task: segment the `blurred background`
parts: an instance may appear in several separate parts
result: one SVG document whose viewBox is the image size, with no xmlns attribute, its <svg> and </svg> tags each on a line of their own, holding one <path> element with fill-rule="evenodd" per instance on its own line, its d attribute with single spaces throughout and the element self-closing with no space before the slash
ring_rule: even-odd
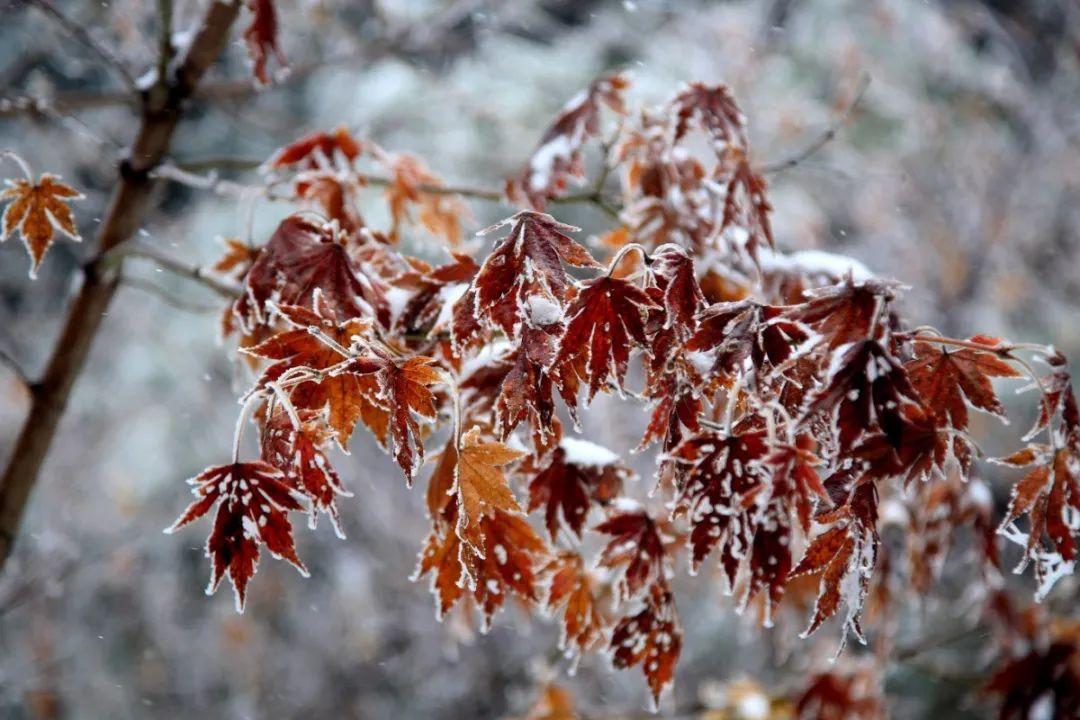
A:
<svg viewBox="0 0 1080 720">
<path fill-rule="evenodd" d="M 849 255 L 913 288 L 903 301 L 908 317 L 962 336 L 976 332 L 1054 344 L 1080 358 L 1080 12 L 1075 0 L 877 0 L 440 2 L 373 0 L 279 0 L 283 50 L 292 71 L 261 92 L 253 89 L 239 31 L 174 139 L 173 161 L 255 183 L 247 167 L 303 133 L 344 124 L 388 150 L 416 153 L 449 182 L 494 187 L 522 164 L 560 106 L 599 73 L 618 67 L 632 72 L 634 102 L 663 102 L 685 81 L 727 82 L 743 104 L 759 161 L 782 160 L 811 143 L 849 104 L 863 74 L 872 80 L 850 122 L 818 154 L 772 178 L 777 244 L 785 250 L 817 248 Z M 206 598 L 205 523 L 171 537 L 161 534 L 190 499 L 184 479 L 227 456 L 246 370 L 217 338 L 218 297 L 135 259 L 72 397 L 0 587 L 0 718 L 496 717 L 525 712 L 542 680 L 556 673 L 590 717 L 641 716 L 647 692 L 638 671 L 614 673 L 603 656 L 585 657 L 573 678 L 556 659 L 557 626 L 511 607 L 483 637 L 459 613 L 438 624 L 426 584 L 408 581 L 427 526 L 420 489 L 406 490 L 396 466 L 361 432 L 337 466 L 356 497 L 343 503 L 344 542 L 325 524 L 297 536 L 311 579 L 272 559 L 261 566 L 244 615 L 236 615 L 229 590 Z M 36 7 L 10 0 L 0 6 L 0 149 L 14 149 L 38 171 L 57 172 L 88 195 L 75 209 L 83 237 L 92 238 L 114 177 L 116 151 L 130 141 L 136 118 L 106 68 Z M 767 631 L 737 617 L 715 580 L 706 575 L 681 587 L 680 607 L 687 636 L 671 707 L 692 706 L 718 687 L 744 677 L 782 694 L 809 668 L 828 661 L 794 639 L 805 615 Z M 14 240 L 0 247 L 0 348 L 35 375 L 47 357 L 86 246 L 58 241 L 32 283 L 23 249 Z M 264 239 L 289 208 L 263 203 L 251 208 L 233 198 L 168 184 L 141 232 L 145 242 L 196 265 L 218 257 L 223 235 Z M 896 665 L 885 680 L 893 717 L 987 717 L 970 676 L 973 645 L 939 649 L 931 667 Z M 57 2 L 58 7 L 115 50 L 137 76 L 154 64 L 156 7 L 149 1 Z M 922 636 L 948 631 L 962 614 L 963 578 L 945 578 L 940 595 L 917 609 Z M 0 457 L 10 449 L 28 401 L 17 379 L 0 365 Z M 586 420 L 586 437 L 621 452 L 635 443 L 645 419 L 617 423 L 601 403 Z M 611 222 L 594 209 L 566 207 L 558 218 L 599 235 Z M 1008 429 L 981 422 L 988 452 L 1014 445 L 1027 417 Z M 503 205 L 471 203 L 477 228 L 508 213 Z M 197 18 L 199 2 L 174 0 L 178 30 Z M 1002 507 L 1012 478 L 984 471 Z M 634 459 L 642 495 L 650 486 L 651 457 Z M 380 191 L 371 190 L 363 214 L 376 225 L 380 219 Z M 431 240 L 406 238 L 416 254 L 433 254 Z M 1076 582 L 1058 592 L 1076 613 Z"/>
</svg>

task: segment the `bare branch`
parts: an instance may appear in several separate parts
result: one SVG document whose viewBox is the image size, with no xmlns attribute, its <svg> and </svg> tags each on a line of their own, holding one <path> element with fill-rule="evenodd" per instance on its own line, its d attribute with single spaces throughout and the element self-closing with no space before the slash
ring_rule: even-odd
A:
<svg viewBox="0 0 1080 720">
<path fill-rule="evenodd" d="M 217 312 L 219 308 L 189 302 L 185 299 L 170 292 L 164 288 L 145 279 L 123 275 L 120 280 L 123 286 L 138 290 L 155 296 L 174 309 L 194 314 L 205 315 Z"/>
<path fill-rule="evenodd" d="M 94 54 L 120 78 L 128 89 L 129 93 L 137 92 L 137 82 L 119 56 L 109 47 L 100 41 L 82 24 L 67 16 L 49 0 L 24 0 L 24 2 L 37 8 L 49 16 L 52 20 L 77 41 Z"/>
<path fill-rule="evenodd" d="M 172 42 L 172 21 L 173 13 L 172 0 L 158 0 L 159 34 L 158 78 L 163 78 L 167 77 L 168 67 L 174 53 L 174 48 Z"/>
<path fill-rule="evenodd" d="M 203 285 L 225 299 L 232 300 L 240 295 L 241 291 L 239 287 L 215 275 L 202 266 L 192 265 L 151 248 L 142 246 L 118 248 L 119 254 L 124 257 L 143 259 L 153 262 L 160 268 L 178 276 L 194 280 Z M 129 283 L 129 278 L 124 280 Z"/>
<path fill-rule="evenodd" d="M 863 97 L 871 81 L 869 74 L 864 74 L 860 79 L 852 100 L 833 123 L 820 135 L 802 151 L 786 159 L 762 166 L 758 171 L 764 174 L 770 174 L 779 173 L 794 168 L 814 155 L 835 138 L 841 129 L 846 126 Z"/>
<path fill-rule="evenodd" d="M 231 27 L 239 12 L 239 4 L 230 0 L 209 1 L 189 44 L 169 80 L 170 90 L 147 99 L 137 133 L 119 166 L 112 196 L 96 237 L 99 260 L 84 267 L 82 286 L 73 300 L 40 382 L 36 384 L 32 402 L 0 482 L 0 569 L 4 565 L 15 542 L 22 517 L 75 382 L 82 369 L 91 346 L 119 284 L 121 257 L 115 262 L 104 262 L 104 256 L 133 236 L 149 209 L 154 182 L 150 173 L 164 158 L 186 103 L 206 71 L 225 47 Z"/>
<path fill-rule="evenodd" d="M 22 367 L 20 363 L 8 352 L 0 348 L 0 365 L 6 366 L 17 377 L 27 390 L 32 390 L 34 383 L 28 374 Z"/>
<path fill-rule="evenodd" d="M 217 176 L 215 169 L 250 170 L 260 167 L 262 163 L 256 160 L 240 158 L 207 158 L 209 159 L 162 165 L 154 171 L 155 176 L 197 189 L 206 190 L 223 196 L 261 196 L 270 199 L 292 199 L 292 195 L 275 192 L 275 185 L 263 186 L 244 184 L 222 179 Z M 421 194 L 436 195 L 455 195 L 466 198 L 503 204 L 508 203 L 502 190 L 474 186 L 452 185 L 418 184 L 415 189 Z M 613 218 L 618 218 L 619 208 L 614 205 L 597 190 L 590 191 L 553 198 L 548 201 L 554 205 L 581 204 L 593 204 Z M 376 187 L 384 187 L 393 183 L 393 178 L 383 175 L 367 173 L 356 173 L 357 179 L 365 185 Z M 208 171 L 204 176 L 199 171 Z"/>
</svg>

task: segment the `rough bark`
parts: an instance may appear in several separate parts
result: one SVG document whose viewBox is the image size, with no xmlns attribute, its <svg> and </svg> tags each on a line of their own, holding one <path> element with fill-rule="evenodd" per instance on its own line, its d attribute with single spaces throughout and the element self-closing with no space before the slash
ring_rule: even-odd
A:
<svg viewBox="0 0 1080 720">
<path fill-rule="evenodd" d="M 150 205 L 153 182 L 151 172 L 166 155 L 174 131 L 192 94 L 206 71 L 223 50 L 241 4 L 234 0 L 213 1 L 208 5 L 191 42 L 166 77 L 141 92 L 141 115 L 139 129 L 125 157 L 119 162 L 117 182 L 96 239 L 97 255 L 84 268 L 81 287 L 71 306 L 42 378 L 31 387 L 31 405 L 0 483 L 0 571 L 5 564 L 16 539 L 21 519 L 75 382 L 82 369 L 95 336 L 118 285 L 121 260 L 107 254 L 130 238 L 141 224 Z"/>
</svg>

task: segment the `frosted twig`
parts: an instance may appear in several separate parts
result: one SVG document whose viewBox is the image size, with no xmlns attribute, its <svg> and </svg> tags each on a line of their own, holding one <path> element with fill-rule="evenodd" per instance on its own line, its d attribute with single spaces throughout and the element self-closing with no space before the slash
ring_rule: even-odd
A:
<svg viewBox="0 0 1080 720">
<path fill-rule="evenodd" d="M 152 249 L 141 246 L 130 247 L 122 246 L 118 250 L 118 256 L 144 259 L 154 262 L 162 269 L 179 276 L 195 280 L 222 297 L 231 300 L 241 296 L 241 289 L 233 284 L 209 273 L 203 266 L 191 265 Z M 104 257 L 111 257 L 111 252 Z"/>
<path fill-rule="evenodd" d="M 32 389 L 34 384 L 32 380 L 15 358 L 5 350 L 0 349 L 0 364 L 8 367 L 28 390 Z"/>
<path fill-rule="evenodd" d="M 70 18 L 60 10 L 49 0 L 22 0 L 27 4 L 36 7 L 47 15 L 66 32 L 105 63 L 123 82 L 131 92 L 138 92 L 138 84 L 124 63 L 112 49 L 94 37 L 85 25 Z"/>
<path fill-rule="evenodd" d="M 786 159 L 764 165 L 758 169 L 763 174 L 770 174 L 782 172 L 795 167 L 814 155 L 835 138 L 841 129 L 847 124 L 863 97 L 871 81 L 869 74 L 863 74 L 860 80 L 852 100 L 837 119 L 818 137 L 800 152 Z"/>
</svg>

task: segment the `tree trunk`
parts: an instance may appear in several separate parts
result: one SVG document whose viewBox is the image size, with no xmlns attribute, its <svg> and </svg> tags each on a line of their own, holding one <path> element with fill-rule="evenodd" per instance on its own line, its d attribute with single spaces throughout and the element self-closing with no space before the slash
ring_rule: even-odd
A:
<svg viewBox="0 0 1080 720">
<path fill-rule="evenodd" d="M 169 76 L 143 91 L 140 127 L 126 157 L 119 163 L 117 183 L 96 239 L 97 254 L 84 268 L 82 285 L 69 310 L 62 331 L 54 347 L 43 377 L 31 387 L 31 406 L 0 482 L 0 571 L 5 564 L 16 538 L 21 519 L 75 382 L 82 369 L 95 336 L 118 285 L 121 262 L 107 254 L 131 237 L 142 223 L 150 204 L 153 181 L 149 174 L 163 160 L 185 105 L 209 66 L 218 57 L 228 40 L 230 28 L 239 13 L 240 3 L 235 0 L 215 0 L 207 7 L 192 41 Z"/>
</svg>

